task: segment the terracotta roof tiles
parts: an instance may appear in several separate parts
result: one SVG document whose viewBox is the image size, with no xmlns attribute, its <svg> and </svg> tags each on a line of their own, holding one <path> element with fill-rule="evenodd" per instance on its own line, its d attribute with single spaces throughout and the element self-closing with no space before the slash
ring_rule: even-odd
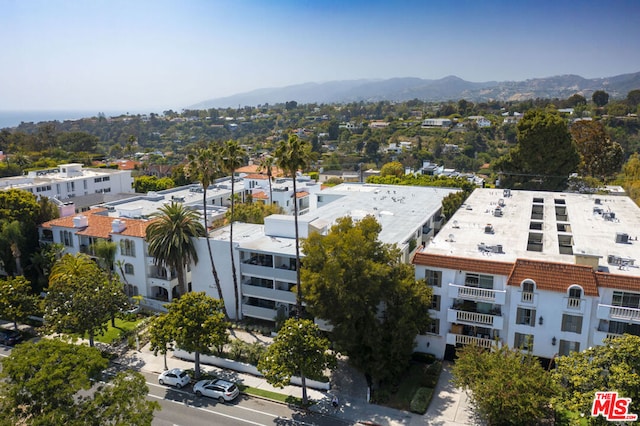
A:
<svg viewBox="0 0 640 426">
<path fill-rule="evenodd" d="M 524 280 L 529 279 L 534 281 L 537 289 L 560 292 L 566 292 L 571 285 L 578 285 L 582 287 L 585 295 L 592 296 L 598 296 L 598 291 L 595 273 L 590 266 L 563 263 L 559 263 L 521 259 L 517 259 L 512 272 L 509 277 L 507 284 L 514 286 L 520 286 Z"/>
</svg>

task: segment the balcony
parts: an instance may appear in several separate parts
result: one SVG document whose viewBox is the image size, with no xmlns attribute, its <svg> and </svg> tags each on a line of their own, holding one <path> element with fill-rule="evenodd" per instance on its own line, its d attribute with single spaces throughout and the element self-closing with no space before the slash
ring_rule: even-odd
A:
<svg viewBox="0 0 640 426">
<path fill-rule="evenodd" d="M 474 344 L 484 348 L 491 348 L 495 345 L 501 346 L 500 341 L 495 340 L 487 338 L 472 336 L 451 333 L 447 333 L 446 343 L 454 346 L 461 345 L 465 345 Z"/>
<path fill-rule="evenodd" d="M 242 295 L 256 298 L 282 302 L 292 304 L 296 304 L 296 294 L 290 291 L 278 290 L 270 288 L 247 284 L 242 284 Z"/>
<path fill-rule="evenodd" d="M 268 266 L 255 265 L 246 263 L 241 264 L 241 273 L 244 275 L 250 275 L 263 277 L 267 277 L 278 280 L 283 281 L 296 282 L 296 271 L 291 269 L 287 268 Z"/>
<path fill-rule="evenodd" d="M 640 309 L 600 304 L 599 303 L 597 311 L 597 319 L 609 319 L 630 322 L 635 322 L 640 323 Z"/>
<path fill-rule="evenodd" d="M 277 313 L 275 309 L 264 308 L 250 305 L 246 304 L 242 304 L 241 307 L 243 316 L 246 317 L 256 318 L 271 321 L 275 320 Z"/>
<path fill-rule="evenodd" d="M 537 300 L 538 298 L 536 293 L 524 291 L 520 291 L 520 302 L 523 303 L 528 304 L 537 305 Z"/>
<path fill-rule="evenodd" d="M 621 337 L 622 335 L 614 333 L 603 331 L 596 329 L 593 334 L 593 343 L 597 345 L 602 345 L 605 339 L 610 338 L 612 338 Z"/>
<path fill-rule="evenodd" d="M 577 313 L 578 312 L 584 314 L 584 304 L 581 298 L 565 297 L 565 309 L 569 311 L 575 312 Z"/>
<path fill-rule="evenodd" d="M 479 325 L 497 329 L 503 329 L 503 320 L 502 316 L 461 310 L 453 309 L 448 309 L 447 316 L 447 321 L 451 323 L 459 323 L 471 325 Z"/>
<path fill-rule="evenodd" d="M 450 283 L 449 286 L 449 297 L 488 303 L 501 304 L 505 304 L 506 296 L 506 290 L 499 290 L 487 289 L 475 287 L 463 286 Z"/>
</svg>

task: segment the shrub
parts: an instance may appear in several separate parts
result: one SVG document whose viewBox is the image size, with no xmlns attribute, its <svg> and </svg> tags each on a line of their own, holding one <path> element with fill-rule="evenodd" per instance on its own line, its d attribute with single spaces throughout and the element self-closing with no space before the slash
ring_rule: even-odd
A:
<svg viewBox="0 0 640 426">
<path fill-rule="evenodd" d="M 439 378 L 442 368 L 442 363 L 439 361 L 435 361 L 431 364 L 425 368 L 425 376 L 422 385 L 428 387 L 435 388 Z"/>
<path fill-rule="evenodd" d="M 434 390 L 433 388 L 421 387 L 415 393 L 410 405 L 410 411 L 419 414 L 423 414 L 425 413 L 432 398 Z"/>
</svg>

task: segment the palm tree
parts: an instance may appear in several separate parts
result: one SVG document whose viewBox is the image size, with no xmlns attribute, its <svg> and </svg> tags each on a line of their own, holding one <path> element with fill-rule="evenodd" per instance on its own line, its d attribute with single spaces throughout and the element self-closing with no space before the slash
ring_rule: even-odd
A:
<svg viewBox="0 0 640 426">
<path fill-rule="evenodd" d="M 236 169 L 245 163 L 246 151 L 241 147 L 237 141 L 231 140 L 225 142 L 223 150 L 223 164 L 225 169 L 231 176 L 231 212 L 230 235 L 229 242 L 234 289 L 235 305 L 235 318 L 237 322 L 239 319 L 239 307 L 238 284 L 234 255 L 233 224 L 235 200 L 235 195 L 234 186 L 235 178 L 234 174 Z"/>
<path fill-rule="evenodd" d="M 296 268 L 296 286 L 297 290 L 296 299 L 296 315 L 299 319 L 302 311 L 302 301 L 303 297 L 301 288 L 300 269 L 299 231 L 298 228 L 298 206 L 296 180 L 298 170 L 307 167 L 310 162 L 310 146 L 307 142 L 300 139 L 295 135 L 290 135 L 287 141 L 282 141 L 276 150 L 276 163 L 281 170 L 292 177 L 293 183 L 294 214 L 295 234 Z"/>
<path fill-rule="evenodd" d="M 266 171 L 269 181 L 269 200 L 270 204 L 273 204 L 272 195 L 272 180 L 273 172 L 274 158 L 268 155 L 262 158 L 259 164 L 258 171 Z"/>
<path fill-rule="evenodd" d="M 205 236 L 206 230 L 200 222 L 199 213 L 186 207 L 182 204 L 173 202 L 162 207 L 151 216 L 156 219 L 147 227 L 146 236 L 149 253 L 154 257 L 154 261 L 157 266 L 166 267 L 176 271 L 177 275 L 180 294 L 184 294 L 186 290 L 185 281 L 185 266 L 192 262 L 197 264 L 198 257 L 193 238 Z"/>
<path fill-rule="evenodd" d="M 184 170 L 186 176 L 198 180 L 201 184 L 203 188 L 203 214 L 206 231 L 205 235 L 211 267 L 219 298 L 223 303 L 223 312 L 227 317 L 219 276 L 216 268 L 210 243 L 210 236 L 208 231 L 207 214 L 207 190 L 217 176 L 222 174 L 221 165 L 220 150 L 212 145 L 206 148 L 199 149 L 195 155 L 191 154 L 188 157 L 188 163 Z"/>
</svg>

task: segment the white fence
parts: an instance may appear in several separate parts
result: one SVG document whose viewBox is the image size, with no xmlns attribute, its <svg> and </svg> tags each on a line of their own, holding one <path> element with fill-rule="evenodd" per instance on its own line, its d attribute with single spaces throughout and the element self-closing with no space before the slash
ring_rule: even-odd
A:
<svg viewBox="0 0 640 426">
<path fill-rule="evenodd" d="M 203 364 L 212 365 L 217 367 L 236 371 L 261 377 L 263 376 L 254 365 L 209 355 L 200 354 L 200 362 Z M 330 390 L 330 383 L 306 379 L 306 385 L 310 388 L 321 390 Z M 173 353 L 174 356 L 178 358 L 191 361 L 195 361 L 195 354 L 177 348 Z M 294 376 L 291 379 L 291 384 L 301 386 L 301 378 Z"/>
</svg>

